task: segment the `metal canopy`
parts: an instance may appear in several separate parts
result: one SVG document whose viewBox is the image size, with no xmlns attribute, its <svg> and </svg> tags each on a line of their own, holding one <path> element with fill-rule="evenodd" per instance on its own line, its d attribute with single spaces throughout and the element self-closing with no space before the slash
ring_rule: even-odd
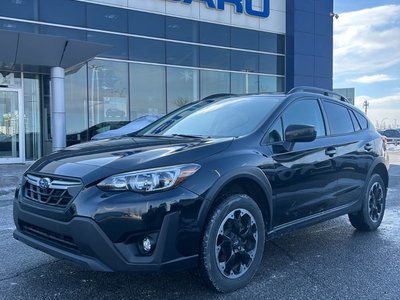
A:
<svg viewBox="0 0 400 300">
<path fill-rule="evenodd" d="M 0 69 L 10 71 L 37 71 L 49 73 L 51 67 L 61 67 L 65 69 L 70 69 L 76 66 L 84 63 L 99 54 L 110 48 L 111 46 L 89 42 L 69 39 L 63 37 L 11 31 L 0 30 Z"/>
</svg>

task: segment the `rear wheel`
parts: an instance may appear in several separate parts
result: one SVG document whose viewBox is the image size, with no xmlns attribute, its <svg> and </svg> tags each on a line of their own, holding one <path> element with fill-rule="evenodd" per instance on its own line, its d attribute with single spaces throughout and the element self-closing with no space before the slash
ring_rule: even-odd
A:
<svg viewBox="0 0 400 300">
<path fill-rule="evenodd" d="M 204 233 L 200 258 L 200 263 L 199 267 L 200 275 L 208 286 L 221 292 L 230 292 L 243 287 L 249 282 L 256 272 L 262 259 L 265 240 L 265 229 L 263 216 L 258 205 L 250 196 L 240 194 L 227 197 L 213 212 Z"/>
<path fill-rule="evenodd" d="M 384 215 L 386 200 L 386 189 L 383 181 L 379 174 L 373 174 L 369 180 L 365 196 L 364 195 L 362 208 L 358 213 L 349 214 L 349 219 L 352 225 L 357 229 L 364 231 L 372 231 L 377 229 L 380 225 L 382 221 Z"/>
</svg>

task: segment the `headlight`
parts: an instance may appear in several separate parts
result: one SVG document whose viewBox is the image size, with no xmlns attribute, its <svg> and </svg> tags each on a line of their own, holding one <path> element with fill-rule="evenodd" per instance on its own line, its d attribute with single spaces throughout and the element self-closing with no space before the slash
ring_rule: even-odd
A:
<svg viewBox="0 0 400 300">
<path fill-rule="evenodd" d="M 174 187 L 193 174 L 200 168 L 200 165 L 194 164 L 189 164 L 185 165 L 181 165 L 162 168 L 144 170 L 119 174 L 107 178 L 97 185 L 100 189 L 108 191 L 126 191 L 147 192 L 151 192 L 165 190 Z"/>
</svg>

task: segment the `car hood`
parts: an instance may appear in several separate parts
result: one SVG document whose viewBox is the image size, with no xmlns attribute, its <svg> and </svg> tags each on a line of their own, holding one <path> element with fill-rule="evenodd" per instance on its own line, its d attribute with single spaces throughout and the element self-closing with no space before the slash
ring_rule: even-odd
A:
<svg viewBox="0 0 400 300">
<path fill-rule="evenodd" d="M 163 137 L 125 137 L 91 142 L 75 145 L 41 158 L 30 167 L 27 172 L 80 178 L 86 184 L 99 180 L 111 175 L 119 173 L 159 167 L 176 165 L 194 162 L 217 153 L 226 149 L 231 143 L 233 138 L 204 139 L 196 138 Z"/>
</svg>

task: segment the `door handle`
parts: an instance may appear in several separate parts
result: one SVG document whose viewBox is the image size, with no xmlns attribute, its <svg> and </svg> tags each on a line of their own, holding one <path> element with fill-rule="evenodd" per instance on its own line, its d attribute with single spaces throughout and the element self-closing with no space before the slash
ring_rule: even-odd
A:
<svg viewBox="0 0 400 300">
<path fill-rule="evenodd" d="M 328 147 L 325 152 L 325 154 L 331 157 L 334 157 L 332 156 L 336 155 L 337 151 L 336 153 L 336 148 L 334 147 Z"/>
<path fill-rule="evenodd" d="M 371 143 L 367 143 L 364 147 L 365 150 L 367 151 L 371 151 L 373 149 L 373 145 Z"/>
</svg>

